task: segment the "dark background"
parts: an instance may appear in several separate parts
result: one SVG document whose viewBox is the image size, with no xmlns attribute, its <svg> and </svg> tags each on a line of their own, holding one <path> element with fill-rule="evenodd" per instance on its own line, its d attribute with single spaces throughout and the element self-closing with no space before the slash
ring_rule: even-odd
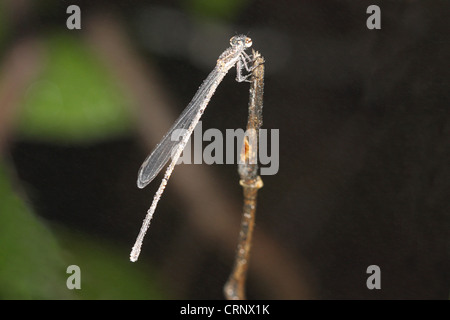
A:
<svg viewBox="0 0 450 320">
<path fill-rule="evenodd" d="M 249 266 L 248 299 L 448 299 L 450 279 L 450 193 L 449 30 L 448 16 L 450 4 L 446 1 L 247 1 L 226 3 L 210 1 L 96 1 L 94 6 L 88 1 L 43 1 L 38 4 L 23 0 L 24 7 L 10 5 L 9 33 L 4 37 L 3 58 L 21 41 L 40 41 L 53 31 L 61 32 L 84 43 L 110 72 L 127 97 L 134 124 L 130 130 L 121 135 L 81 142 L 41 139 L 22 135 L 11 127 L 4 133 L 8 142 L 2 146 L 3 157 L 24 200 L 51 230 L 63 228 L 81 237 L 94 238 L 120 248 L 118 256 L 126 260 L 160 179 L 141 191 L 135 186 L 139 166 L 194 94 L 233 35 L 243 33 L 252 38 L 254 47 L 265 57 L 264 128 L 280 130 L 280 167 L 277 176 L 263 176 L 264 186 L 259 193 L 253 256 Z M 177 167 L 160 202 L 144 244 L 140 268 L 148 265 L 163 293 L 157 298 L 204 299 L 223 299 L 222 288 L 231 270 L 238 233 L 242 197 L 236 165 L 193 165 Z M 203 118 L 203 128 L 244 128 L 247 118 L 248 86 L 234 82 L 235 71 L 231 70 L 212 99 Z M 77 3 L 82 10 L 82 30 L 68 31 L 65 26 L 67 5 Z M 366 28 L 367 7 L 372 4 L 381 7 L 381 31 Z M 381 290 L 367 290 L 368 265 L 378 265 L 381 270 Z M 70 253 L 73 242 L 59 240 Z M 170 116 L 159 116 L 159 109 L 170 110 Z M 130 263 L 127 272 L 134 273 L 135 264 Z M 86 279 L 94 286 L 102 286 L 94 279 Z M 41 298 L 61 298 L 51 294 Z M 112 42 L 124 50 L 115 50 Z M 108 298 L 107 294 L 91 298 Z"/>
</svg>

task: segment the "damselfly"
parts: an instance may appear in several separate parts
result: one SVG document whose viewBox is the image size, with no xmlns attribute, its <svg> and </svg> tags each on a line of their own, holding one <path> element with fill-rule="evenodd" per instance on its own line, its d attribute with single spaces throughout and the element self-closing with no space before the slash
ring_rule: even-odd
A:
<svg viewBox="0 0 450 320">
<path fill-rule="evenodd" d="M 244 67 L 249 73 L 252 69 L 247 66 L 251 59 L 244 50 L 252 46 L 252 40 L 243 34 L 230 38 L 231 47 L 227 48 L 219 57 L 215 67 L 201 85 L 191 101 L 154 150 L 146 159 L 139 170 L 137 184 L 139 188 L 143 188 L 150 183 L 167 163 L 171 156 L 172 160 L 167 168 L 161 183 L 155 195 L 151 206 L 148 211 L 130 255 L 130 260 L 134 262 L 138 259 L 141 249 L 143 240 L 147 231 L 159 200 L 166 186 L 172 172 L 191 135 L 215 91 L 229 70 L 236 65 L 237 74 L 236 79 L 239 82 L 246 81 L 249 74 L 244 76 L 242 73 Z M 176 135 L 177 132 L 183 133 Z"/>
</svg>

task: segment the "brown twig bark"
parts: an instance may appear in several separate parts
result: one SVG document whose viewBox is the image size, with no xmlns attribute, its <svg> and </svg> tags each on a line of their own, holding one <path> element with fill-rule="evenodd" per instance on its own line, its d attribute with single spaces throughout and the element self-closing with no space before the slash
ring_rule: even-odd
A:
<svg viewBox="0 0 450 320">
<path fill-rule="evenodd" d="M 241 158 L 242 164 L 239 164 L 238 169 L 240 177 L 240 183 L 243 188 L 244 199 L 243 214 L 241 222 L 241 229 L 239 235 L 239 240 L 233 270 L 227 282 L 224 287 L 224 293 L 227 299 L 232 300 L 241 300 L 245 299 L 245 286 L 250 255 L 255 220 L 258 190 L 263 186 L 262 180 L 258 174 L 258 166 L 257 162 L 259 130 L 262 124 L 263 95 L 264 85 L 264 59 L 258 52 L 253 51 L 254 68 L 252 72 L 250 91 L 249 110 L 247 129 L 241 154 Z"/>
</svg>

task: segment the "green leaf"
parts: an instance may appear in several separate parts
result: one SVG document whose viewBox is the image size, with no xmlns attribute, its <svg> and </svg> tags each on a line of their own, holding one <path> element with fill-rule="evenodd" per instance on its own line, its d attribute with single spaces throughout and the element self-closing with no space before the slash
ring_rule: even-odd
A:
<svg viewBox="0 0 450 320">
<path fill-rule="evenodd" d="M 92 239 L 81 233 L 76 233 L 60 226 L 49 227 L 45 222 L 37 217 L 23 202 L 13 190 L 9 182 L 10 178 L 2 162 L 0 164 L 0 299 L 161 299 L 165 297 L 157 283 L 158 274 L 144 259 L 136 263 L 131 263 L 128 257 L 130 248 L 105 242 L 104 240 Z M 81 289 L 68 290 L 66 283 L 71 273 L 66 273 L 69 265 L 78 265 L 81 270 Z"/>
<path fill-rule="evenodd" d="M 74 296 L 66 287 L 66 266 L 58 243 L 48 227 L 34 215 L 31 211 L 13 191 L 9 182 L 9 178 L 4 166 L 0 162 L 0 224 L 1 228 L 0 237 L 0 298 L 5 299 L 68 299 Z"/>
<path fill-rule="evenodd" d="M 65 34 L 57 34 L 48 38 L 46 42 L 47 53 L 45 69 L 39 77 L 28 89 L 24 99 L 19 121 L 19 131 L 22 136 L 29 139 L 52 142 L 64 142 L 81 143 L 111 138 L 129 133 L 132 126 L 131 118 L 127 108 L 128 104 L 117 85 L 112 79 L 103 65 L 89 50 L 79 38 Z"/>
</svg>

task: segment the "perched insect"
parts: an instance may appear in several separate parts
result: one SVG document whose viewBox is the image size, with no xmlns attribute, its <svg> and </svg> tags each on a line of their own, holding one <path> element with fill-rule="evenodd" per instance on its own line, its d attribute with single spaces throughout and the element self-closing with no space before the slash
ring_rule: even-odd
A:
<svg viewBox="0 0 450 320">
<path fill-rule="evenodd" d="M 236 79 L 239 82 L 246 81 L 250 74 L 244 75 L 242 73 L 244 67 L 247 72 L 251 71 L 247 64 L 252 60 L 245 51 L 252 46 L 252 40 L 248 37 L 244 35 L 239 35 L 231 38 L 230 43 L 231 47 L 227 48 L 219 57 L 215 67 L 199 88 L 191 101 L 154 150 L 146 159 L 139 170 L 137 184 L 139 188 L 143 188 L 151 182 L 167 163 L 172 156 L 172 160 L 167 168 L 161 183 L 155 195 L 151 206 L 148 210 L 139 234 L 133 247 L 130 256 L 130 260 L 134 262 L 138 259 L 141 249 L 142 243 L 156 208 L 158 202 L 166 186 L 172 172 L 193 131 L 194 130 L 216 89 L 230 69 L 236 65 L 237 74 Z M 174 132 L 183 132 L 183 134 L 174 137 Z"/>
</svg>

